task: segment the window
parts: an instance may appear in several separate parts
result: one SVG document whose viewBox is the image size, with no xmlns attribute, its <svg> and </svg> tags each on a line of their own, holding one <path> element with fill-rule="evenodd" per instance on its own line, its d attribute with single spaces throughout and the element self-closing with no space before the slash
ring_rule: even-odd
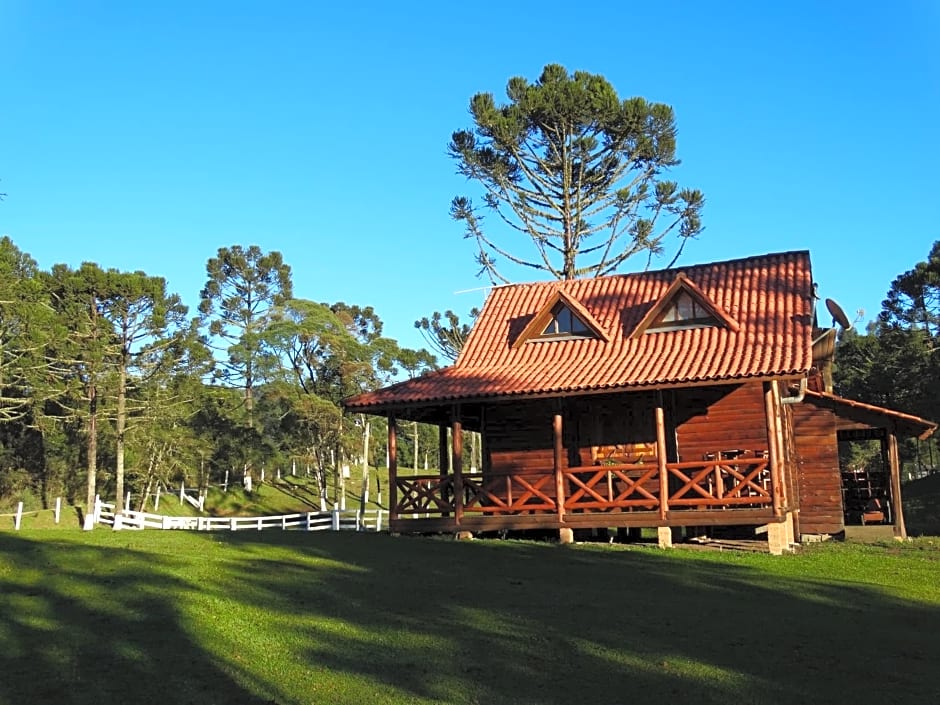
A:
<svg viewBox="0 0 940 705">
<path fill-rule="evenodd" d="M 552 308 L 550 321 L 539 336 L 543 338 L 550 337 L 591 337 L 592 333 L 585 323 L 564 303 L 559 302 Z"/>
<path fill-rule="evenodd" d="M 655 332 L 665 329 L 680 329 L 718 326 L 718 321 L 709 309 L 687 291 L 680 290 L 658 318 L 648 327 L 647 332 Z"/>
</svg>

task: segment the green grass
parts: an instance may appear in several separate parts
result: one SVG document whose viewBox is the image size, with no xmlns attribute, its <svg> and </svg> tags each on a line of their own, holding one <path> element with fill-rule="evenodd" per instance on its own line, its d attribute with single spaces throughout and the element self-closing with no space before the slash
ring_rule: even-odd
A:
<svg viewBox="0 0 940 705">
<path fill-rule="evenodd" d="M 832 543 L 809 547 L 800 555 L 775 558 L 765 555 L 501 541 L 458 542 L 369 534 L 112 532 L 101 530 L 0 532 L 0 702 L 101 703 L 506 703 L 574 705 L 600 703 L 857 703 L 861 702 L 934 703 L 940 693 L 940 541 L 865 547 Z"/>
</svg>

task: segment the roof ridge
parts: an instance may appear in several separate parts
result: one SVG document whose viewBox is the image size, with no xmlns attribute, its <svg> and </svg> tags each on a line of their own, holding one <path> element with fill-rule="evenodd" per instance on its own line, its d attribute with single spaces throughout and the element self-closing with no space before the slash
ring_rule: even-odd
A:
<svg viewBox="0 0 940 705">
<path fill-rule="evenodd" d="M 631 272 L 622 272 L 593 277 L 582 277 L 570 279 L 550 279 L 538 281 L 520 282 L 496 285 L 489 288 L 493 290 L 522 287 L 547 287 L 560 288 L 588 281 L 601 281 L 611 279 L 627 277 L 637 277 L 705 269 L 721 266 L 730 266 L 763 260 L 778 259 L 790 259 L 798 255 L 809 258 L 811 252 L 807 249 L 796 249 L 786 251 L 766 253 L 710 262 L 699 263 Z"/>
</svg>

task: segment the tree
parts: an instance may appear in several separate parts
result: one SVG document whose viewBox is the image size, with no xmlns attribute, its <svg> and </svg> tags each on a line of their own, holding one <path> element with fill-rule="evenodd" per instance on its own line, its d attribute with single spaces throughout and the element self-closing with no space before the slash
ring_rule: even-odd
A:
<svg viewBox="0 0 940 705">
<path fill-rule="evenodd" d="M 889 327 L 911 330 L 919 329 L 935 341 L 940 337 L 940 241 L 936 241 L 933 245 L 926 261 L 917 263 L 914 268 L 898 276 L 893 282 L 883 303 L 879 320 Z"/>
<path fill-rule="evenodd" d="M 848 330 L 839 340 L 834 373 L 835 386 L 840 394 L 865 402 L 899 410 L 933 420 L 940 419 L 940 296 L 940 242 L 935 242 L 926 261 L 918 263 L 910 270 L 894 279 L 884 301 L 878 320 L 870 325 L 865 336 Z M 904 443 L 900 449 L 903 457 L 909 460 L 921 454 L 916 444 Z M 932 438 L 927 442 L 936 446 L 936 439 Z"/>
<path fill-rule="evenodd" d="M 177 295 L 168 295 L 164 278 L 147 276 L 144 272 L 122 273 L 112 269 L 107 271 L 108 295 L 101 301 L 101 314 L 113 327 L 117 349 L 114 360 L 117 376 L 115 412 L 116 439 L 115 456 L 115 512 L 123 511 L 126 432 L 129 414 L 135 410 L 128 410 L 128 387 L 143 384 L 161 371 L 173 368 L 179 356 L 165 354 L 176 342 L 186 331 L 186 309 Z M 136 372 L 136 380 L 129 380 L 129 374 Z"/>
<path fill-rule="evenodd" d="M 48 278 L 53 304 L 62 327 L 69 332 L 50 343 L 50 351 L 56 360 L 57 378 L 64 386 L 58 401 L 61 420 L 73 419 L 80 422 L 86 443 L 86 512 L 92 513 L 97 488 L 99 419 L 107 385 L 113 383 L 112 375 L 116 341 L 113 329 L 102 313 L 104 303 L 111 295 L 110 284 L 106 273 L 96 264 L 86 262 L 76 271 L 63 264 L 55 264 Z"/>
<path fill-rule="evenodd" d="M 23 420 L 37 404 L 41 404 L 48 389 L 40 384 L 50 369 L 45 355 L 47 341 L 53 333 L 53 311 L 48 302 L 48 292 L 40 279 L 36 262 L 27 254 L 20 251 L 8 236 L 0 239 L 0 423 Z"/>
<path fill-rule="evenodd" d="M 258 246 L 250 246 L 247 250 L 237 245 L 228 248 L 219 248 L 217 257 L 209 259 L 206 266 L 208 280 L 201 293 L 201 302 L 199 308 L 201 324 L 207 327 L 210 335 L 221 340 L 225 357 L 217 368 L 220 379 L 225 385 L 242 389 L 248 428 L 253 426 L 253 400 L 256 381 L 263 373 L 263 366 L 267 362 L 262 335 L 266 327 L 279 316 L 279 309 L 292 295 L 291 271 L 279 252 L 263 253 Z"/>
<path fill-rule="evenodd" d="M 443 315 L 436 311 L 429 317 L 425 317 L 415 321 L 415 325 L 432 349 L 443 357 L 452 361 L 456 360 L 466 341 L 472 328 L 473 323 L 479 315 L 479 309 L 474 308 L 469 313 L 470 323 L 461 323 L 458 315 L 451 310 L 445 311 Z"/>
<path fill-rule="evenodd" d="M 679 237 L 674 263 L 688 239 L 702 231 L 700 215 L 705 200 L 700 190 L 680 189 L 676 183 L 662 178 L 664 172 L 676 165 L 676 127 L 672 107 L 636 97 L 621 101 L 605 77 L 580 71 L 570 74 L 561 65 L 549 64 L 534 84 L 519 76 L 507 81 L 507 105 L 497 105 L 491 93 L 477 93 L 469 102 L 475 128 L 454 132 L 447 151 L 457 163 L 457 172 L 482 185 L 484 204 L 511 232 L 528 237 L 535 246 L 535 257 L 522 257 L 483 230 L 483 217 L 468 197 L 458 196 L 451 203 L 451 215 L 466 226 L 465 236 L 478 245 L 477 262 L 493 282 L 510 282 L 497 268 L 498 258 L 563 279 L 610 274 L 629 258 L 644 252 L 648 258 L 665 253 L 667 235 Z"/>
</svg>

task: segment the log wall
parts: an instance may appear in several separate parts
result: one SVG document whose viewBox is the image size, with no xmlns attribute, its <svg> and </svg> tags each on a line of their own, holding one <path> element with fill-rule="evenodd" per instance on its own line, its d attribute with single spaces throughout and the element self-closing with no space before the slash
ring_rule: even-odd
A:
<svg viewBox="0 0 940 705">
<path fill-rule="evenodd" d="M 800 500 L 800 533 L 805 534 L 835 534 L 844 531 L 844 520 L 838 452 L 836 416 L 831 410 L 817 407 L 810 404 L 796 404 L 793 408 L 793 425 L 798 472 L 798 488 Z"/>
<path fill-rule="evenodd" d="M 758 382 L 744 385 L 730 385 L 715 387 L 692 388 L 673 392 L 671 401 L 679 459 L 683 461 L 696 461 L 704 459 L 706 455 L 733 449 L 757 451 L 766 451 L 768 447 L 762 385 Z"/>
<path fill-rule="evenodd" d="M 536 471 L 550 471 L 553 467 L 553 447 L 552 422 L 554 407 L 550 399 L 488 405 L 485 410 L 484 451 L 484 472 L 506 473 L 510 472 L 517 473 L 525 470 Z"/>
<path fill-rule="evenodd" d="M 666 410 L 668 461 L 700 461 L 707 455 L 730 449 L 741 449 L 760 452 L 768 450 L 762 386 L 759 382 L 752 384 L 694 388 L 663 392 L 663 400 Z M 562 403 L 564 422 L 564 468 L 610 463 L 656 463 L 654 411 L 658 396 L 653 392 L 636 392 L 623 395 L 603 395 L 566 399 Z M 556 408 L 550 399 L 488 405 L 486 409 L 486 468 L 498 472 L 551 469 L 553 465 L 552 420 Z"/>
</svg>

